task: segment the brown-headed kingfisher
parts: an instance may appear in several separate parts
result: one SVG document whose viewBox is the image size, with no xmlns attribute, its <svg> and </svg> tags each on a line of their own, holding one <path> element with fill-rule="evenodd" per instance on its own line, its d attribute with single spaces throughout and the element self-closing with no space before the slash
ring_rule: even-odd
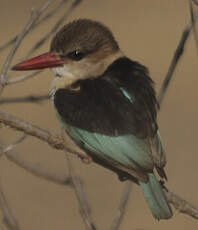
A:
<svg viewBox="0 0 198 230">
<path fill-rule="evenodd" d="M 153 82 L 149 75 L 147 68 L 140 64 L 126 57 L 120 49 L 110 30 L 105 26 L 98 22 L 86 19 L 78 19 L 64 26 L 55 36 L 52 40 L 49 52 L 18 64 L 12 70 L 33 70 L 47 68 L 51 68 L 55 73 L 50 92 L 59 121 L 67 133 L 79 147 L 86 151 L 93 161 L 115 172 L 119 176 L 120 180 L 130 180 L 138 184 L 142 189 L 153 215 L 157 219 L 167 219 L 172 217 L 172 211 L 164 193 L 161 184 L 156 178 L 155 174 L 158 173 L 160 177 L 166 179 L 166 175 L 164 169 L 166 162 L 166 157 L 158 129 L 156 118 L 158 108 L 158 104 L 153 86 Z"/>
</svg>

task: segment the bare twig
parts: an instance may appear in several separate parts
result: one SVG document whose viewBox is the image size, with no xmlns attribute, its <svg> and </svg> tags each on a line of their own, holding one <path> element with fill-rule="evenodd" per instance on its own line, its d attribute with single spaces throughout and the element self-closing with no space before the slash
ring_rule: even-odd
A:
<svg viewBox="0 0 198 230">
<path fill-rule="evenodd" d="M 47 143 L 51 146 L 56 149 L 63 149 L 78 156 L 80 158 L 84 160 L 90 161 L 89 157 L 83 153 L 81 152 L 77 152 L 71 149 L 67 146 L 67 144 L 64 139 L 61 138 L 50 133 L 50 132 L 30 123 L 23 121 L 23 120 L 12 115 L 4 112 L 0 112 L 0 123 L 2 123 L 16 130 L 24 132 L 24 133 L 38 138 L 43 141 Z"/>
<path fill-rule="evenodd" d="M 81 180 L 76 176 L 70 159 L 67 153 L 66 154 L 66 155 L 68 163 L 68 167 L 70 174 L 70 175 L 72 179 L 73 186 L 77 200 L 78 200 L 80 211 L 80 213 L 85 224 L 86 229 L 89 230 L 96 230 L 96 227 L 91 217 L 91 215 L 90 206 L 89 206 Z"/>
<path fill-rule="evenodd" d="M 195 4 L 192 3 L 195 1 L 189 0 L 190 10 L 191 19 L 191 23 L 193 27 L 194 36 L 197 50 L 197 54 L 198 52 L 198 36 L 196 28 L 196 18 L 194 8 L 195 8 Z M 197 9 L 197 4 L 196 7 Z"/>
<path fill-rule="evenodd" d="M 75 175 L 70 161 L 68 162 L 69 166 L 70 176 L 66 173 L 53 173 L 49 170 L 45 169 L 45 168 L 40 166 L 37 164 L 35 165 L 24 160 L 22 156 L 21 158 L 20 155 L 15 152 L 11 150 L 9 150 L 4 154 L 8 159 L 22 168 L 36 176 L 61 185 L 71 185 L 73 188 L 77 197 L 79 203 L 80 211 L 81 215 L 82 215 L 86 225 L 87 229 L 91 230 L 95 230 L 96 228 L 92 220 L 91 219 L 90 209 L 88 203 L 83 187 L 83 185 L 80 179 Z M 5 149 L 5 146 L 0 149 Z M 0 144 L 3 145 L 2 142 Z"/>
<path fill-rule="evenodd" d="M 21 43 L 23 39 L 27 34 L 33 25 L 40 15 L 39 12 L 38 12 L 34 10 L 31 15 L 31 17 L 29 21 L 20 35 L 18 36 L 16 41 L 7 58 L 3 65 L 0 76 L 0 94 L 3 89 L 3 88 L 6 84 L 7 77 L 7 73 L 10 66 L 12 60 L 16 52 L 16 51 Z"/>
<path fill-rule="evenodd" d="M 118 211 L 117 210 L 117 214 L 112 224 L 111 230 L 118 230 L 121 224 L 123 218 L 126 211 L 126 207 L 131 193 L 132 187 L 132 182 L 130 181 L 128 181 L 124 188 L 123 194 L 122 195 L 121 200 Z"/>
<path fill-rule="evenodd" d="M 166 193 L 167 198 L 170 203 L 175 207 L 175 209 L 181 213 L 186 214 L 194 218 L 194 219 L 198 219 L 198 208 L 186 201 L 182 198 L 181 198 L 177 195 L 169 191 L 165 190 L 164 190 Z"/>
<path fill-rule="evenodd" d="M 28 161 L 24 160 L 24 157 L 19 154 L 11 149 L 10 149 L 4 153 L 4 156 L 12 162 L 18 166 L 22 168 L 28 172 L 40 178 L 45 179 L 51 182 L 62 185 L 71 185 L 71 177 L 67 174 L 69 173 L 61 172 L 63 173 L 55 172 L 57 173 L 52 172 L 48 169 L 45 169 L 44 167 L 37 164 L 29 163 Z M 0 142 L 0 155 L 2 155 L 2 153 L 6 147 L 5 148 L 5 144 L 1 141 Z"/>
<path fill-rule="evenodd" d="M 36 43 L 25 56 L 26 57 L 22 58 L 23 59 L 21 60 L 26 59 L 29 57 L 38 49 L 47 41 L 49 40 L 51 36 L 55 33 L 64 21 L 72 12 L 82 1 L 83 0 L 74 0 L 74 1 L 70 7 L 57 22 L 51 30 L 47 33 L 37 42 Z"/>
<path fill-rule="evenodd" d="M 40 25 L 44 22 L 51 18 L 52 17 L 62 8 L 63 4 L 64 4 L 69 0 L 62 0 L 59 4 L 58 6 L 53 9 L 47 14 L 37 22 L 34 25 L 31 29 L 30 32 L 31 32 Z M 11 45 L 15 42 L 16 42 L 18 35 L 16 35 L 16 36 L 4 44 L 5 45 L 0 46 L 0 52 L 5 49 Z M 49 1 L 48 4 L 47 8 L 55 1 L 53 0 L 54 1 Z M 46 10 L 46 7 L 46 6 L 41 9 Z"/>
<path fill-rule="evenodd" d="M 182 35 L 181 39 L 173 57 L 172 61 L 167 74 L 161 87 L 159 92 L 158 99 L 159 103 L 161 104 L 165 95 L 166 90 L 167 92 L 168 85 L 169 85 L 176 67 L 180 58 L 182 55 L 183 54 L 185 45 L 190 33 L 192 28 L 192 24 L 189 24 L 184 31 Z"/>
<path fill-rule="evenodd" d="M 32 95 L 24 97 L 20 97 L 16 98 L 18 97 L 8 98 L 4 98 L 0 99 L 0 104 L 4 104 L 17 103 L 22 103 L 26 102 L 35 103 L 39 103 L 43 101 L 47 100 L 51 97 L 47 94 L 46 95 L 42 95 L 36 96 Z"/>
<path fill-rule="evenodd" d="M 24 38 L 35 24 L 37 20 L 40 16 L 49 6 L 52 2 L 54 0 L 48 0 L 43 6 L 40 10 L 33 10 L 29 21 L 22 32 L 18 35 L 16 41 L 11 50 L 6 60 L 3 65 L 0 75 L 0 93 L 1 93 L 3 89 L 7 82 L 7 73 L 9 69 L 11 62 L 17 50 L 21 43 Z"/>
<path fill-rule="evenodd" d="M 13 151 L 10 151 L 4 154 L 9 160 L 33 175 L 46 180 L 53 182 L 57 184 L 64 185 L 71 185 L 71 178 L 67 173 L 63 173 L 55 172 L 57 173 L 52 172 L 48 169 L 46 169 L 42 166 L 40 166 L 37 164 L 30 163 L 24 160 L 24 158 L 22 157 L 17 153 Z"/>
<path fill-rule="evenodd" d="M 0 183 L 0 207 L 2 211 L 4 220 L 4 223 L 9 230 L 20 230 L 20 229 L 19 225 L 17 221 L 13 215 L 10 207 L 7 200 L 6 199 L 5 195 L 2 188 L 2 186 Z"/>
<path fill-rule="evenodd" d="M 8 78 L 6 84 L 13 84 L 22 82 L 31 78 L 41 73 L 43 71 L 41 70 L 37 71 L 34 71 L 24 75 L 18 77 L 12 78 Z"/>
<path fill-rule="evenodd" d="M 198 0 L 191 0 L 195 3 L 194 4 L 198 5 Z"/>
<path fill-rule="evenodd" d="M 28 136 L 24 135 L 22 136 L 14 142 L 15 143 L 10 144 L 1 151 L 0 152 L 0 156 L 1 156 L 6 153 L 12 150 L 19 144 Z"/>
</svg>

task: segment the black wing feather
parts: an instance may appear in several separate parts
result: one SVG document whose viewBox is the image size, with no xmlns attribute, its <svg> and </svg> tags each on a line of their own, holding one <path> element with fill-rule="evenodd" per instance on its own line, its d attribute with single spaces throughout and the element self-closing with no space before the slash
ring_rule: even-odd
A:
<svg viewBox="0 0 198 230">
<path fill-rule="evenodd" d="M 133 134 L 141 138 L 152 138 L 155 134 L 157 130 L 156 116 L 158 106 L 153 86 L 153 82 L 149 76 L 146 68 L 138 63 L 124 57 L 118 59 L 108 67 L 104 74 L 96 78 L 92 78 L 76 82 L 75 84 L 80 86 L 80 90 L 76 91 L 72 91 L 71 89 L 60 89 L 56 91 L 54 98 L 55 107 L 62 118 L 67 124 L 92 132 L 100 133 L 105 135 L 114 136 Z M 131 102 L 122 92 L 121 88 L 131 95 L 134 100 Z"/>
</svg>

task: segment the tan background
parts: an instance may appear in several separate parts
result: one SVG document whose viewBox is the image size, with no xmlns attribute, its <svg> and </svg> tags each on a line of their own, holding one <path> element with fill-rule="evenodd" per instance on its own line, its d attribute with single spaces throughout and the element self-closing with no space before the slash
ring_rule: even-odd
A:
<svg viewBox="0 0 198 230">
<path fill-rule="evenodd" d="M 76 18 L 90 18 L 103 22 L 112 29 L 122 49 L 127 56 L 144 64 L 149 67 L 152 77 L 156 83 L 156 89 L 158 90 L 167 71 L 171 59 L 185 25 L 190 21 L 188 1 L 180 0 L 140 0 L 99 0 L 87 0 L 82 3 L 73 13 L 69 20 Z M 166 146 L 168 161 L 166 169 L 169 180 L 167 185 L 170 189 L 189 201 L 198 205 L 197 159 L 197 122 L 198 108 L 197 103 L 198 95 L 197 91 L 198 79 L 197 55 L 193 36 L 191 35 L 183 57 L 174 75 L 174 79 L 169 89 L 159 116 L 159 126 Z M 2 157 L 0 164 L 0 179 L 13 211 L 19 222 L 22 230 L 42 230 L 85 229 L 78 212 L 78 206 L 74 195 L 70 188 L 59 186 L 33 176 Z M 87 194 L 92 207 L 92 213 L 95 221 L 100 229 L 108 229 L 115 214 L 124 184 L 118 181 L 115 175 L 99 166 L 93 164 L 89 166 L 83 164 L 74 157 L 76 171 L 81 175 L 85 183 Z M 169 229 L 192 230 L 198 229 L 198 222 L 187 216 L 176 213 L 171 220 L 158 222 L 153 219 L 141 192 L 138 187 L 134 185 L 127 212 L 122 225 L 120 229 L 127 230 L 135 229 L 154 230 L 165 230 Z M 43 5 L 44 0 L 0 0 L 0 45 L 4 43 L 23 28 L 29 16 L 30 8 Z M 17 147 L 17 151 L 27 160 L 54 171 L 66 171 L 66 160 L 64 154 L 60 151 L 56 151 L 34 138 L 29 137 L 21 146 Z M 46 102 L 40 105 L 25 104 L 1 105 L 1 110 L 12 113 L 24 119 L 59 134 L 59 126 L 55 116 L 53 108 L 50 102 Z M 34 95 L 48 92 L 53 73 L 47 69 L 43 74 L 24 83 L 7 87 L 3 94 L 3 97 Z M 56 18 L 44 24 L 26 38 L 18 52 L 13 64 L 17 62 L 31 46 L 43 34 L 48 31 L 58 18 L 58 14 Z M 7 143 L 16 139 L 21 134 L 3 127 L 0 131 L 0 136 Z M 49 42 L 36 53 L 48 51 Z M 0 53 L 0 62 L 4 60 L 8 50 Z"/>
</svg>

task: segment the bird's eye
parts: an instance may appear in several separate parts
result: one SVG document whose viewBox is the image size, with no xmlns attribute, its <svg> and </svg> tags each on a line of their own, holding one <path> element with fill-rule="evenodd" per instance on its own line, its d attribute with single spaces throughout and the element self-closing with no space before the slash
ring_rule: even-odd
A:
<svg viewBox="0 0 198 230">
<path fill-rule="evenodd" d="M 66 56 L 69 58 L 73 60 L 78 61 L 82 59 L 85 55 L 84 53 L 78 50 L 76 50 L 71 52 Z"/>
</svg>

